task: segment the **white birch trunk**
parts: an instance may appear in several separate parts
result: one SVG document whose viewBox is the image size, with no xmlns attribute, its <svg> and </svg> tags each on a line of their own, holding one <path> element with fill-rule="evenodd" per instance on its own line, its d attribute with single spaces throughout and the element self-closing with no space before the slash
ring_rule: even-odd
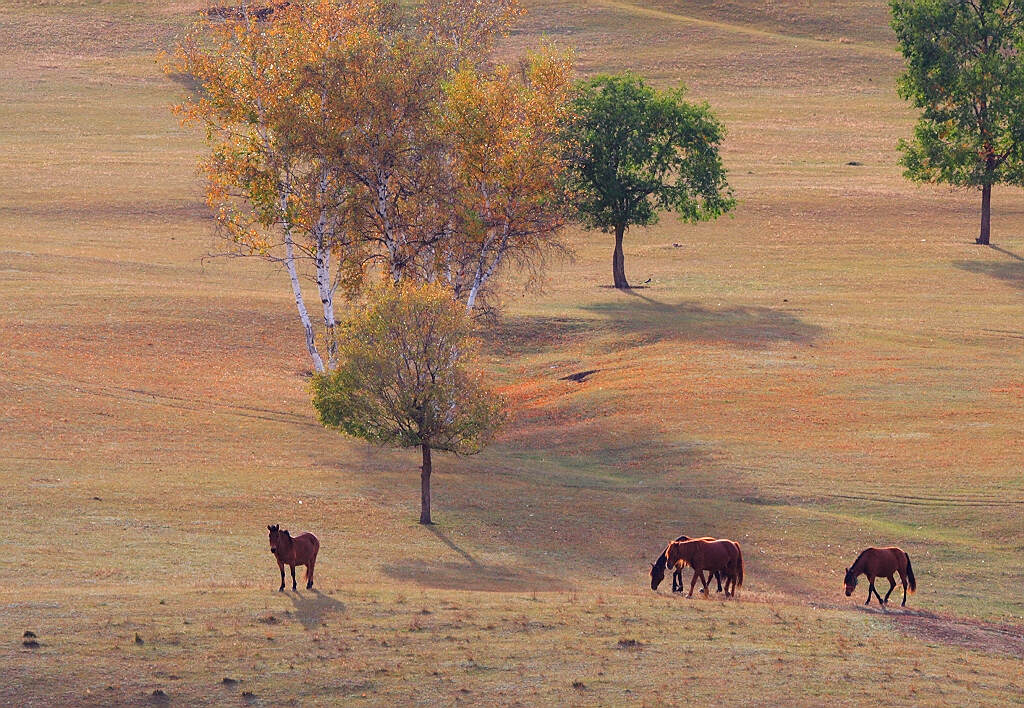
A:
<svg viewBox="0 0 1024 708">
<path fill-rule="evenodd" d="M 398 257 L 400 246 L 389 216 L 387 179 L 385 174 L 378 168 L 377 173 L 377 202 L 376 211 L 381 223 L 381 235 L 389 254 L 389 271 L 393 282 L 397 284 L 401 277 L 401 270 Z"/>
<path fill-rule="evenodd" d="M 473 284 L 472 284 L 466 307 L 467 313 L 472 313 L 480 289 L 482 285 L 482 271 L 481 267 L 478 267 L 474 276 Z"/>
<path fill-rule="evenodd" d="M 316 271 L 316 281 L 322 306 L 326 339 L 328 362 L 328 370 L 334 370 L 337 365 L 337 343 L 335 339 L 335 315 L 333 305 L 333 287 L 331 275 L 331 248 L 330 240 L 326 234 L 327 212 L 326 207 L 321 207 L 314 236 L 316 247 L 315 259 Z M 326 170 L 322 170 L 320 180 L 320 195 L 323 200 L 327 187 L 327 175 Z"/>
<path fill-rule="evenodd" d="M 484 245 L 481 251 L 472 287 L 467 302 L 467 312 L 471 314 L 479 293 L 492 276 L 503 259 L 508 247 L 509 233 L 508 223 L 503 226 L 502 240 L 495 251 L 494 257 L 490 264 L 485 267 L 489 250 L 490 238 Z"/>
<path fill-rule="evenodd" d="M 286 249 L 285 266 L 289 276 L 300 319 L 304 329 L 307 347 L 316 371 L 321 373 L 325 371 L 322 359 L 316 347 L 313 328 L 305 304 L 295 262 L 294 246 L 290 223 L 287 218 L 287 190 L 285 187 L 279 194 L 280 205 L 282 217 L 282 227 Z M 260 117 L 257 128 L 268 157 L 273 154 L 265 123 L 262 100 L 258 100 L 257 105 Z M 243 2 L 243 12 L 247 13 L 246 4 Z"/>
<path fill-rule="evenodd" d="M 325 371 L 322 359 L 316 348 L 314 332 L 304 300 L 295 262 L 294 247 L 290 226 L 287 221 L 283 225 L 284 238 L 286 249 L 285 265 L 288 272 L 297 308 L 305 333 L 307 348 L 313 360 L 315 370 L 321 373 Z M 287 212 L 287 198 L 282 196 L 281 200 L 282 214 Z"/>
<path fill-rule="evenodd" d="M 335 339 L 335 315 L 333 305 L 333 295 L 330 271 L 330 250 L 319 238 L 315 255 L 316 263 L 316 280 L 322 305 L 327 344 L 328 365 L 329 371 L 337 367 L 337 343 Z"/>
</svg>

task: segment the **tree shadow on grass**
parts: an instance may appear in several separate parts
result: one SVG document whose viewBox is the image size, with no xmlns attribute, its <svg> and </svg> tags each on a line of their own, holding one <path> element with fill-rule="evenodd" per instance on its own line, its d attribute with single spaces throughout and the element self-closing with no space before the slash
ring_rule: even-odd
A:
<svg viewBox="0 0 1024 708">
<path fill-rule="evenodd" d="M 1024 290 L 1024 257 L 1002 248 L 990 245 L 989 248 L 1007 256 L 1013 260 L 1000 262 L 975 260 L 967 261 L 953 261 L 954 267 L 972 273 L 986 275 L 1003 281 L 1014 287 Z"/>
<path fill-rule="evenodd" d="M 313 629 L 319 627 L 328 615 L 345 612 L 346 605 L 314 588 L 310 590 L 300 590 L 287 593 L 295 607 L 294 615 L 306 629 Z"/>
<path fill-rule="evenodd" d="M 488 349 L 497 354 L 512 354 L 523 355 L 538 354 L 557 347 L 586 332 L 593 327 L 594 322 L 582 318 L 574 317 L 513 316 L 503 315 L 484 331 L 484 339 Z"/>
<path fill-rule="evenodd" d="M 462 557 L 462 561 L 446 562 L 430 560 L 412 559 L 402 563 L 392 563 L 382 566 L 382 570 L 387 576 L 402 582 L 411 582 L 424 587 L 452 590 L 464 590 L 498 592 L 559 591 L 572 590 L 572 584 L 566 580 L 536 572 L 528 569 L 486 565 L 481 563 L 468 552 L 456 544 L 435 525 L 426 528 L 443 543 Z"/>
<path fill-rule="evenodd" d="M 720 308 L 710 308 L 696 302 L 668 303 L 660 302 L 633 290 L 628 290 L 623 293 L 629 296 L 602 303 L 585 305 L 582 309 L 604 316 L 613 328 L 621 332 L 641 336 L 647 344 L 669 340 L 727 342 L 734 345 L 756 349 L 778 342 L 809 343 L 820 337 L 824 331 L 822 327 L 807 323 L 787 311 L 758 306 L 731 306 Z"/>
<path fill-rule="evenodd" d="M 604 302 L 581 305 L 580 309 L 603 318 L 503 316 L 485 335 L 485 345 L 493 353 L 507 356 L 537 354 L 555 349 L 573 340 L 602 330 L 639 337 L 640 342 L 634 341 L 631 345 L 673 340 L 684 341 L 717 341 L 753 349 L 765 347 L 777 342 L 809 343 L 821 337 L 825 331 L 822 327 L 805 322 L 786 310 L 755 306 L 738 306 L 712 308 L 693 302 L 671 304 L 660 302 L 632 289 L 621 292 L 627 296 Z"/>
</svg>

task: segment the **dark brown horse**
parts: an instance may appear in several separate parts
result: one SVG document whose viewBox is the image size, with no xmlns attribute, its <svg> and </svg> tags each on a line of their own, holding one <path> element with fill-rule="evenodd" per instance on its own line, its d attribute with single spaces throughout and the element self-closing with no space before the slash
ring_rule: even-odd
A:
<svg viewBox="0 0 1024 708">
<path fill-rule="evenodd" d="M 726 539 L 711 540 L 703 539 L 695 539 L 686 541 L 674 541 L 669 544 L 665 552 L 667 566 L 673 568 L 688 566 L 693 567 L 694 572 L 687 597 L 691 597 L 697 578 L 700 577 L 703 587 L 702 592 L 707 595 L 709 579 L 705 579 L 704 572 L 712 573 L 716 571 L 727 576 L 726 589 L 726 596 L 734 596 L 736 587 L 743 586 L 743 566 L 742 555 L 736 542 Z"/>
<path fill-rule="evenodd" d="M 666 566 L 666 551 L 663 551 L 656 561 L 652 563 L 650 573 L 652 590 L 656 590 L 664 578 Z M 672 583 L 672 592 L 682 592 L 683 588 L 682 573 L 682 568 L 678 567 L 673 570 Z M 717 592 L 722 592 L 721 574 L 717 570 L 714 574 L 717 585 Z M 675 539 L 677 541 L 682 541 L 693 540 L 685 534 Z M 703 537 L 702 540 L 712 541 L 716 539 L 710 537 Z"/>
<path fill-rule="evenodd" d="M 278 563 L 281 575 L 281 583 L 279 591 L 285 591 L 285 573 L 284 568 L 286 564 L 290 566 L 293 583 L 293 591 L 297 589 L 295 570 L 296 566 L 306 566 L 306 588 L 310 590 L 313 586 L 313 576 L 316 559 L 320 545 L 319 541 L 313 534 L 306 532 L 292 538 L 287 530 L 281 530 L 278 524 L 268 525 L 270 548 Z"/>
<path fill-rule="evenodd" d="M 895 586 L 894 574 L 899 573 L 903 588 L 903 598 L 901 606 L 905 606 L 906 602 L 908 585 L 911 593 L 916 592 L 916 582 L 909 556 L 902 550 L 896 547 L 877 548 L 869 547 L 860 553 L 852 566 L 846 569 L 844 581 L 846 597 L 851 596 L 860 575 L 865 574 L 869 581 L 869 590 L 866 605 L 870 603 L 873 592 L 880 605 L 885 606 Z M 890 582 L 890 587 L 884 599 L 878 593 L 873 582 L 879 577 L 886 577 Z"/>
</svg>

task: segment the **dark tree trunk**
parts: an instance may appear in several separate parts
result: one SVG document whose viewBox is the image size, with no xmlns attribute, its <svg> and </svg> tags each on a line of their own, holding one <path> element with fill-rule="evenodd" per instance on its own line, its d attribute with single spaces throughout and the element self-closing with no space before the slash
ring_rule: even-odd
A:
<svg viewBox="0 0 1024 708">
<path fill-rule="evenodd" d="M 991 201 L 991 196 L 992 184 L 984 184 L 982 191 L 981 222 L 980 234 L 976 242 L 983 245 L 989 245 L 990 241 Z"/>
<path fill-rule="evenodd" d="M 431 465 L 431 447 L 427 444 L 422 444 L 421 490 L 421 508 L 420 523 L 427 525 L 432 524 L 431 515 L 430 485 Z"/>
<path fill-rule="evenodd" d="M 613 271 L 614 287 L 620 289 L 629 289 L 630 287 L 625 275 L 624 267 L 623 238 L 625 229 L 625 225 L 615 225 L 615 246 L 613 254 Z"/>
</svg>

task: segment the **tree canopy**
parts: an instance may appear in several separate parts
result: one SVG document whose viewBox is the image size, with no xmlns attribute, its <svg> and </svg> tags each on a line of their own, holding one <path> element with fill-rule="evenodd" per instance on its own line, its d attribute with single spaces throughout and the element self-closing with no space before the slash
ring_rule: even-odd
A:
<svg viewBox="0 0 1024 708">
<path fill-rule="evenodd" d="M 369 274 L 385 267 L 394 283 L 406 278 L 447 283 L 452 295 L 472 310 L 505 265 L 536 266 L 556 242 L 564 221 L 554 197 L 562 166 L 558 130 L 571 83 L 571 60 L 550 50 L 531 55 L 520 70 L 492 61 L 487 52 L 522 12 L 518 0 L 427 0 L 411 9 L 390 0 L 297 0 L 265 13 L 242 11 L 227 18 L 201 17 L 179 42 L 167 69 L 193 78 L 199 88 L 176 108 L 185 121 L 205 127 L 209 153 L 201 164 L 207 178 L 207 200 L 221 228 L 242 255 L 254 255 L 284 264 L 316 371 L 332 370 L 337 363 L 336 295 L 357 296 Z M 310 317 L 302 288 L 307 278 L 315 283 L 323 317 Z"/>
<path fill-rule="evenodd" d="M 451 298 L 450 291 L 441 285 L 407 280 L 395 285 L 389 283 L 373 288 L 365 302 L 341 326 L 338 369 L 314 376 L 311 383 L 313 403 L 321 422 L 348 435 L 380 445 L 421 448 L 423 463 L 421 470 L 421 523 L 431 523 L 430 498 L 431 450 L 440 450 L 469 455 L 480 451 L 504 420 L 503 400 L 490 390 L 477 363 L 473 324 L 466 310 Z"/>
<path fill-rule="evenodd" d="M 982 189 L 981 228 L 977 243 L 990 243 L 992 186 L 996 184 L 1024 185 L 1024 36 L 1024 4 L 1016 0 L 891 0 L 892 24 L 907 65 L 897 84 L 901 96 L 922 110 L 912 139 L 899 141 L 906 178 L 917 181 L 946 183 L 958 187 Z"/>
<path fill-rule="evenodd" d="M 549 50 L 531 54 L 518 70 L 501 64 L 488 73 L 464 65 L 446 85 L 441 130 L 451 138 L 451 176 L 454 182 L 451 226 L 456 235 L 438 252 L 440 273 L 471 311 L 491 278 L 509 260 L 526 269 L 543 264 L 547 253 L 560 247 L 555 237 L 565 224 L 565 210 L 558 197 L 563 166 L 559 132 L 566 113 L 571 81 L 571 64 L 567 56 Z"/>
<path fill-rule="evenodd" d="M 725 130 L 706 104 L 692 104 L 684 100 L 685 88 L 661 92 L 646 84 L 640 77 L 628 73 L 616 75 L 600 75 L 577 85 L 565 131 L 568 167 L 566 185 L 567 199 L 577 218 L 586 227 L 614 233 L 613 275 L 615 288 L 627 288 L 622 247 L 623 233 L 631 226 L 647 226 L 657 222 L 660 211 L 673 211 L 688 223 L 711 219 L 731 210 L 734 203 L 719 153 Z"/>
</svg>

